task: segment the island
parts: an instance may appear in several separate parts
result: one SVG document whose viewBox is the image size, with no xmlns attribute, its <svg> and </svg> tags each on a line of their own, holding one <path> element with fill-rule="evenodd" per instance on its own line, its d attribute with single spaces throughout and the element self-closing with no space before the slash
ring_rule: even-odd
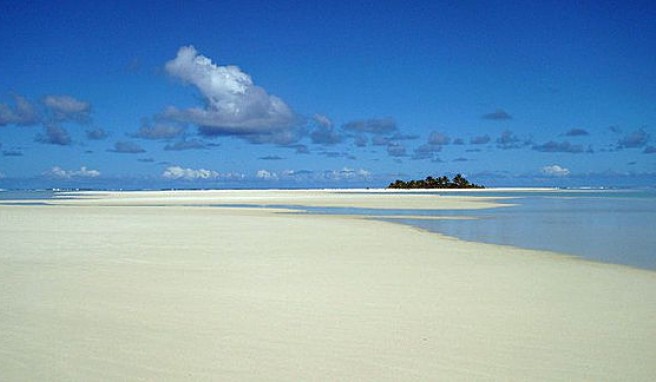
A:
<svg viewBox="0 0 656 382">
<path fill-rule="evenodd" d="M 471 183 L 465 178 L 461 174 L 457 174 L 452 180 L 445 176 L 435 178 L 431 176 L 426 177 L 425 179 L 405 181 L 401 180 L 397 180 L 389 184 L 387 188 L 390 189 L 482 189 L 486 187 L 472 183 Z"/>
</svg>

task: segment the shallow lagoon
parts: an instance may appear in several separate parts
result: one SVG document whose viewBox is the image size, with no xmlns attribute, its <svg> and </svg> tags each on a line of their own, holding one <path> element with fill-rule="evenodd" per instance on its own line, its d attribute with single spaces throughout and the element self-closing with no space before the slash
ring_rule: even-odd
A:
<svg viewBox="0 0 656 382">
<path fill-rule="evenodd" d="M 492 191 L 460 192 L 456 195 L 495 197 L 504 197 L 499 202 L 508 206 L 482 210 L 382 210 L 347 208 L 301 208 L 312 213 L 345 214 L 364 215 L 409 225 L 470 241 L 516 246 L 523 248 L 552 251 L 581 257 L 592 260 L 627 265 L 656 271 L 656 190 L 627 190 L 617 191 L 605 190 L 587 191 L 502 192 Z M 390 218 L 394 216 L 425 216 L 468 217 L 474 219 L 434 219 Z M 436 196 L 447 197 L 453 193 L 434 192 Z"/>
</svg>

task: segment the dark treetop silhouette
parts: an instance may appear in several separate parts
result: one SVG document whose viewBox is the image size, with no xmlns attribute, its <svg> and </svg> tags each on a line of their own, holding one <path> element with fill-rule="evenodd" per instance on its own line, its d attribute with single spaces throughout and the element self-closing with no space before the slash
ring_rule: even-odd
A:
<svg viewBox="0 0 656 382">
<path fill-rule="evenodd" d="M 485 187 L 470 182 L 460 174 L 458 174 L 451 180 L 445 176 L 435 178 L 429 175 L 426 179 L 405 181 L 399 180 L 389 184 L 387 188 L 392 189 L 480 189 Z"/>
</svg>

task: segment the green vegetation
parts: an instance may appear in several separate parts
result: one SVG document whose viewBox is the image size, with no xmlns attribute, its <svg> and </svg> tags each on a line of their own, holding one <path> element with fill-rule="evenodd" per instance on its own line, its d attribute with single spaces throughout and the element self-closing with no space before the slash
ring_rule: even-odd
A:
<svg viewBox="0 0 656 382">
<path fill-rule="evenodd" d="M 394 182 L 389 184 L 387 188 L 392 189 L 481 189 L 485 187 L 483 186 L 471 183 L 460 174 L 458 174 L 451 180 L 445 176 L 435 178 L 429 175 L 426 179 L 420 180 L 413 180 L 407 181 L 397 180 Z"/>
</svg>

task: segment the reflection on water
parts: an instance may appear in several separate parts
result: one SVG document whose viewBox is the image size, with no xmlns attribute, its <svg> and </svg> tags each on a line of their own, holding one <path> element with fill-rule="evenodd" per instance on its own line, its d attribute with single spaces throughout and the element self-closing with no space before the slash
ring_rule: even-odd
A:
<svg viewBox="0 0 656 382">
<path fill-rule="evenodd" d="M 482 210 L 461 211 L 457 210 L 440 211 L 436 210 L 387 210 L 340 208 L 316 208 L 298 207 L 313 213 L 350 214 L 376 216 L 386 220 L 410 225 L 466 240 L 558 252 L 583 257 L 588 259 L 656 270 L 656 193 L 652 191 L 580 191 L 560 192 L 471 193 L 472 195 L 514 197 L 503 201 L 514 206 Z M 384 219 L 394 216 L 454 216 L 473 217 L 476 219 Z"/>
<path fill-rule="evenodd" d="M 590 259 L 656 270 L 656 236 L 653 231 L 656 226 L 656 198 L 580 197 L 530 197 L 516 200 L 517 206 L 469 213 L 480 218 L 473 220 L 431 220 L 403 219 L 403 223 L 467 240 L 553 251 L 575 255 Z"/>
</svg>

